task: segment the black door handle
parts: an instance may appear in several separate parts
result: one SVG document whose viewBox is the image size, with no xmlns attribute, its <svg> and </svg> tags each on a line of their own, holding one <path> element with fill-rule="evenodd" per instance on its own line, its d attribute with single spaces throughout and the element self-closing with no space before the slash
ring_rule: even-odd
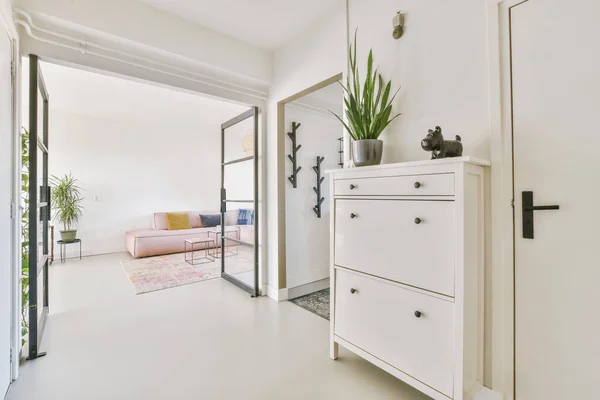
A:
<svg viewBox="0 0 600 400">
<path fill-rule="evenodd" d="M 522 191 L 523 234 L 523 238 L 530 239 L 534 239 L 534 211 L 553 210 L 560 210 L 560 205 L 554 205 L 534 206 L 533 201 L 533 191 Z"/>
<path fill-rule="evenodd" d="M 546 206 L 531 206 L 523 207 L 524 211 L 530 211 L 549 210 L 559 210 L 561 206 L 557 205 L 548 205 Z"/>
</svg>

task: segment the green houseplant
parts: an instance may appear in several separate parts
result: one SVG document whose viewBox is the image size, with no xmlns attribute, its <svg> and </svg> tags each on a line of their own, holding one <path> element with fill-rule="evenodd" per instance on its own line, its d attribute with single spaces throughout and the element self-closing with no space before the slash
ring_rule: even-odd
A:
<svg viewBox="0 0 600 400">
<path fill-rule="evenodd" d="M 355 32 L 354 41 L 349 50 L 349 72 L 346 84 L 340 83 L 344 90 L 345 113 L 348 124 L 339 116 L 333 113 L 344 126 L 353 140 L 352 147 L 352 155 L 355 166 L 377 165 L 381 163 L 383 143 L 379 138 L 384 129 L 401 114 L 392 115 L 392 104 L 399 89 L 391 97 L 391 80 L 386 83 L 383 77 L 377 69 L 373 70 L 373 53 L 372 48 L 369 52 L 367 63 L 366 77 L 362 87 L 357 66 L 357 41 Z"/>
<path fill-rule="evenodd" d="M 77 231 L 74 227 L 80 219 L 83 212 L 83 208 L 81 204 L 84 198 L 81 195 L 81 189 L 77 184 L 77 180 L 71 174 L 65 175 L 60 178 L 53 175 L 50 180 L 52 189 L 51 194 L 52 207 L 57 221 L 63 225 L 64 230 L 60 230 L 61 239 L 66 242 L 71 242 L 75 240 Z"/>
<path fill-rule="evenodd" d="M 23 127 L 21 138 L 21 159 L 22 163 L 21 180 L 21 205 L 24 211 L 21 214 L 21 254 L 22 258 L 21 273 L 21 345 L 25 345 L 29 330 L 28 318 L 29 302 L 29 213 L 28 215 L 29 204 L 29 132 Z"/>
</svg>

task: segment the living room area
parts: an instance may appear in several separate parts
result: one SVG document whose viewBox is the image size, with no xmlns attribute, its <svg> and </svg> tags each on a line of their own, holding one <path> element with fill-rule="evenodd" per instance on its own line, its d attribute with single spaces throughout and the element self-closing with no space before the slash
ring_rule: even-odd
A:
<svg viewBox="0 0 600 400">
<path fill-rule="evenodd" d="M 53 315 L 100 305 L 139 295 L 226 276 L 248 292 L 255 291 L 258 274 L 255 221 L 255 151 L 257 110 L 246 105 L 86 70 L 36 60 L 42 80 L 37 81 L 49 95 L 47 100 L 38 100 L 38 125 L 41 131 L 44 112 L 47 121 L 48 143 L 45 150 L 38 148 L 36 175 L 42 194 L 46 175 L 48 182 L 51 214 L 45 239 L 41 228 L 39 242 L 47 240 L 48 280 L 40 279 L 38 290 L 48 295 Z M 23 96 L 23 138 L 27 142 L 30 129 L 27 116 L 30 108 L 29 97 Z M 31 73 L 29 59 L 24 56 L 22 66 L 23 77 Z M 23 159 L 24 173 L 30 174 L 29 159 Z M 24 78 L 23 93 L 29 93 L 28 80 Z M 37 201 L 43 204 L 43 193 Z M 38 252 L 43 253 L 43 246 L 38 246 Z M 47 171 L 42 160 L 46 157 Z M 46 111 L 40 103 L 47 103 Z"/>
</svg>

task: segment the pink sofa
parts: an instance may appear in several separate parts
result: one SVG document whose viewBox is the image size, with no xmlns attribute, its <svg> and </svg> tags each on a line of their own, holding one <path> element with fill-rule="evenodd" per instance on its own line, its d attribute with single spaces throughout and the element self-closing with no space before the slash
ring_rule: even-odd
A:
<svg viewBox="0 0 600 400">
<path fill-rule="evenodd" d="M 138 258 L 184 252 L 185 251 L 184 244 L 185 239 L 200 238 L 208 238 L 208 230 L 218 229 L 214 227 L 202 227 L 200 215 L 220 214 L 216 211 L 207 212 L 197 211 L 188 211 L 190 222 L 192 229 L 178 230 L 168 230 L 166 218 L 166 213 L 155 213 L 153 216 L 153 222 L 152 229 L 147 229 L 135 230 L 126 232 L 126 248 L 134 258 Z M 254 225 L 237 225 L 238 214 L 238 210 L 227 211 L 225 220 L 226 224 L 226 232 L 230 232 L 240 230 L 240 240 L 249 243 L 253 243 L 254 239 Z M 194 249 L 202 249 L 203 245 L 195 245 Z M 213 240 L 215 235 L 210 235 Z M 219 246 L 220 242 L 214 245 Z"/>
</svg>

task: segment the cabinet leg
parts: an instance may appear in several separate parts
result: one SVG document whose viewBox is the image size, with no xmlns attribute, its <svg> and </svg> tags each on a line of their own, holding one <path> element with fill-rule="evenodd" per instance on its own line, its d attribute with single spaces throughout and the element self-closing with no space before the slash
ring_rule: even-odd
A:
<svg viewBox="0 0 600 400">
<path fill-rule="evenodd" d="M 334 360 L 338 359 L 339 347 L 338 343 L 337 343 L 333 341 L 331 342 L 330 351 L 330 358 Z"/>
</svg>

